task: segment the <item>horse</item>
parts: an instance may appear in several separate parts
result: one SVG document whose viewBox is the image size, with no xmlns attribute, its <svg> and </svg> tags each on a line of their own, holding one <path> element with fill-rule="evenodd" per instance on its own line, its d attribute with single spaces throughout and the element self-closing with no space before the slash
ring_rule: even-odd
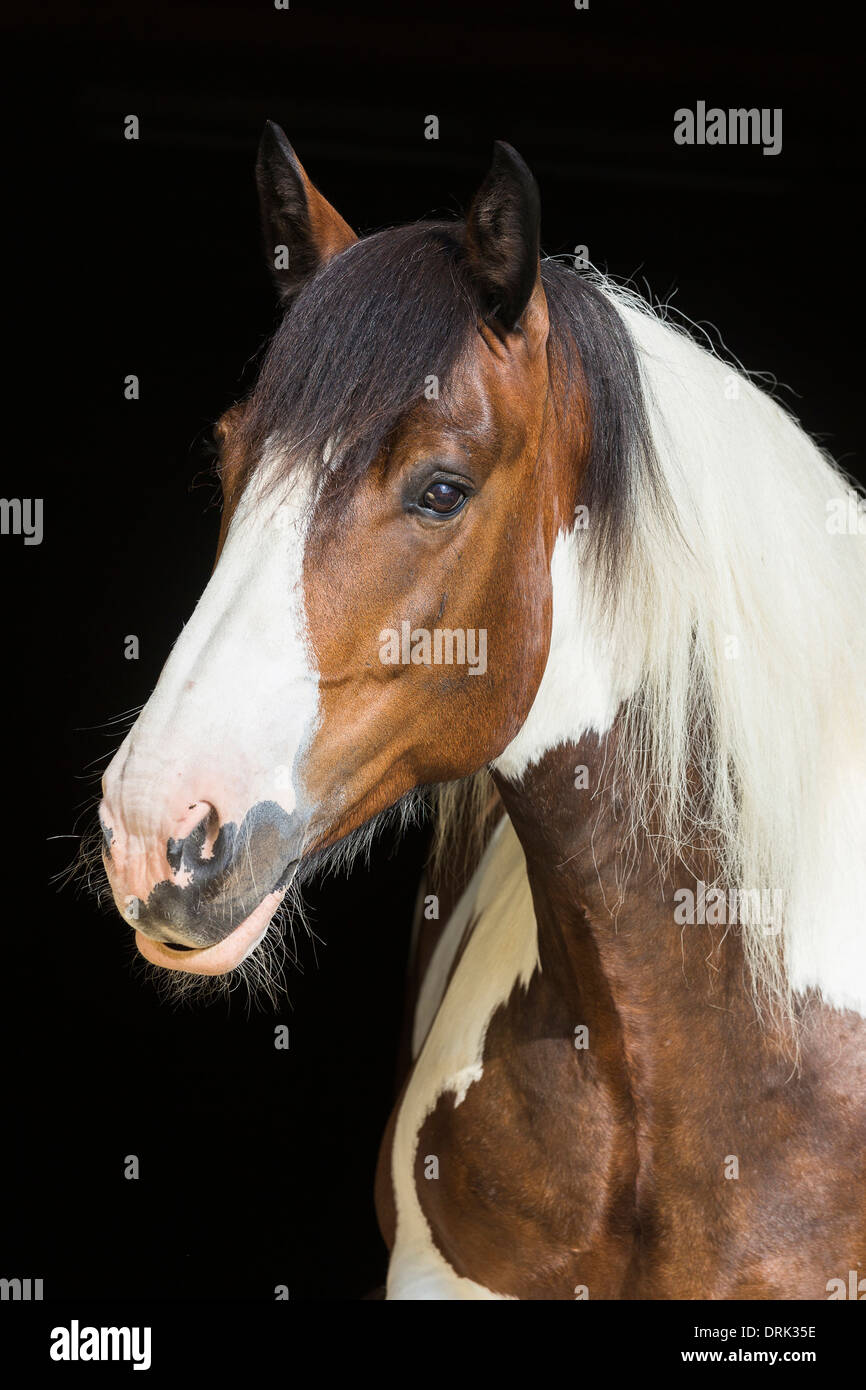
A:
<svg viewBox="0 0 866 1390">
<path fill-rule="evenodd" d="M 103 777 L 102 855 L 115 905 L 159 977 L 214 988 L 256 967 L 308 875 L 363 848 L 384 817 L 436 804 L 436 848 L 421 884 L 412 941 L 411 1058 L 381 1148 L 374 1197 L 389 1256 L 388 1299 L 820 1299 L 866 1294 L 866 959 L 866 757 L 865 530 L 853 485 L 768 391 L 669 314 L 599 273 L 540 256 L 540 190 L 519 153 L 500 141 L 464 220 L 426 220 L 358 237 L 310 180 L 280 127 L 267 123 L 256 165 L 266 255 L 283 311 L 253 387 L 215 426 L 224 505 L 214 570 L 151 695 Z"/>
</svg>

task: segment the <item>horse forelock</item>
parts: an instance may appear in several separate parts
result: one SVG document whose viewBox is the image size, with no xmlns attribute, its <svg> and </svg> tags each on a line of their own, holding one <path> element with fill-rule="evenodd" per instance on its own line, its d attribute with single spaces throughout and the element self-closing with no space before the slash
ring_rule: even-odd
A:
<svg viewBox="0 0 866 1390">
<path fill-rule="evenodd" d="M 270 475 L 275 482 L 303 463 L 318 475 L 317 501 L 341 502 L 386 449 L 398 426 L 421 405 L 434 419 L 460 424 L 459 368 L 482 343 L 477 331 L 483 310 L 465 258 L 463 222 L 422 222 L 379 232 L 360 240 L 326 263 L 290 304 L 264 356 L 257 384 L 239 412 L 233 447 L 242 461 L 232 476 L 232 491 L 241 492 L 264 457 L 279 451 L 281 467 Z M 588 435 L 561 471 L 567 488 L 582 474 L 581 492 L 568 500 L 585 503 L 595 517 L 592 538 L 599 562 L 593 569 L 606 587 L 614 586 L 635 519 L 635 499 L 651 492 L 658 482 L 636 355 L 628 332 L 606 296 L 588 278 L 554 260 L 544 260 L 541 271 L 551 322 L 549 350 L 554 409 L 574 412 L 580 402 Z"/>
<path fill-rule="evenodd" d="M 303 462 L 319 474 L 319 499 L 344 497 L 378 457 L 398 422 L 426 399 L 435 412 L 447 409 L 441 397 L 476 325 L 478 312 L 464 264 L 461 223 L 421 223 L 377 233 L 357 242 L 327 263 L 304 287 L 289 306 L 264 357 L 259 378 L 245 406 L 237 440 L 245 461 L 237 481 L 243 486 L 265 452 L 280 448 L 283 477 Z"/>
</svg>

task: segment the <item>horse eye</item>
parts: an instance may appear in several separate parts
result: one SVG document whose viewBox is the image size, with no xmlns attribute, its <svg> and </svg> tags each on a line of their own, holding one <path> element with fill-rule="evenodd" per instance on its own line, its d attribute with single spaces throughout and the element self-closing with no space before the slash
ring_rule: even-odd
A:
<svg viewBox="0 0 866 1390">
<path fill-rule="evenodd" d="M 440 515 L 450 515 L 455 513 L 466 499 L 466 494 L 460 487 L 455 484 L 442 481 L 437 481 L 430 485 L 423 493 L 421 499 L 421 506 Z"/>
</svg>

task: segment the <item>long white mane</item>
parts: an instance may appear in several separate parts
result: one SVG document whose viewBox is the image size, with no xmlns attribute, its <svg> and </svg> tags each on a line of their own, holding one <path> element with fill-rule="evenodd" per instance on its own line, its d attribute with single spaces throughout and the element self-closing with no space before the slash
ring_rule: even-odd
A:
<svg viewBox="0 0 866 1390">
<path fill-rule="evenodd" d="M 621 781 L 633 831 L 648 831 L 661 861 L 690 863 L 690 851 L 710 845 L 719 867 L 717 882 L 746 894 L 768 890 L 782 909 L 775 922 L 741 920 L 757 995 L 789 1011 L 794 992 L 816 987 L 830 1004 L 866 1011 L 866 536 L 842 523 L 853 486 L 776 400 L 631 293 L 599 278 L 595 281 L 615 306 L 637 349 L 653 444 L 668 498 L 635 498 L 635 525 L 612 605 L 599 603 L 586 531 L 560 535 L 553 557 L 554 612 L 551 656 L 530 717 L 495 766 L 517 780 L 544 750 L 593 728 L 604 733 L 619 710 L 625 730 L 613 775 Z"/>
</svg>

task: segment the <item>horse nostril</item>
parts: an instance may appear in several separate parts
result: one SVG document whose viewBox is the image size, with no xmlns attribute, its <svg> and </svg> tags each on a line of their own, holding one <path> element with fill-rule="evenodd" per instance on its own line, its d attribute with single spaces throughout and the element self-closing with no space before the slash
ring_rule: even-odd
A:
<svg viewBox="0 0 866 1390">
<path fill-rule="evenodd" d="M 209 810 L 204 822 L 204 835 L 200 851 L 201 858 L 206 859 L 212 857 L 219 832 L 219 817 L 215 807 L 207 803 Z"/>
<path fill-rule="evenodd" d="M 215 839 L 219 823 L 218 813 L 214 805 L 207 800 L 201 799 L 188 805 L 174 824 L 172 838 L 175 843 L 194 837 L 198 840 Z"/>
<path fill-rule="evenodd" d="M 212 858 L 220 829 L 218 813 L 213 805 L 206 801 L 198 801 L 187 807 L 187 813 L 175 824 L 176 834 L 166 841 L 167 858 L 173 873 L 178 873 L 182 867 L 190 868 Z"/>
</svg>

